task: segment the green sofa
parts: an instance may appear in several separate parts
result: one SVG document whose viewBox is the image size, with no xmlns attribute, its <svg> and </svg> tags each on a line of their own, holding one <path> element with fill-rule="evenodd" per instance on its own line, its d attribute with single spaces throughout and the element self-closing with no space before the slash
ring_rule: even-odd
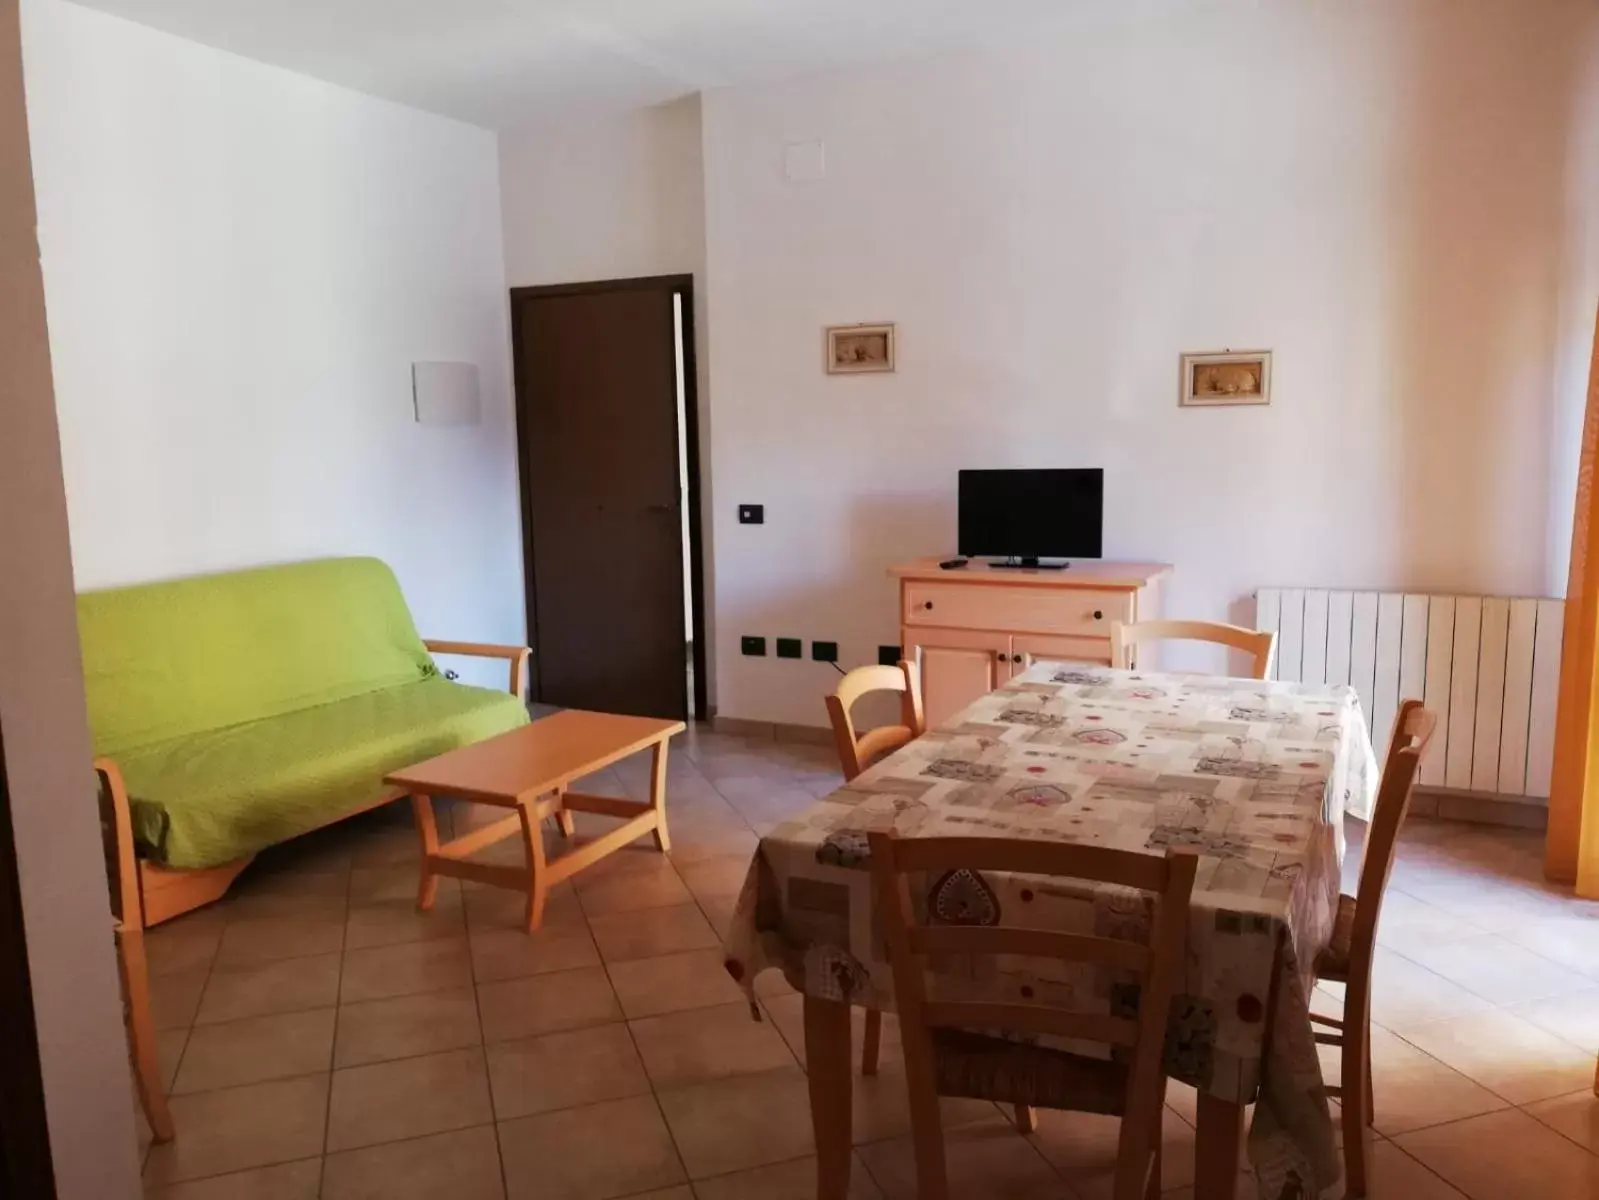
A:
<svg viewBox="0 0 1599 1200">
<path fill-rule="evenodd" d="M 115 764 L 106 777 L 121 776 L 145 877 L 147 923 L 175 914 L 149 894 L 177 873 L 211 871 L 230 880 L 257 851 L 397 796 L 381 782 L 384 773 L 524 724 L 529 718 L 519 692 L 527 648 L 426 642 L 419 637 L 393 572 L 376 558 L 341 558 L 262 568 L 81 594 L 77 603 L 88 707 L 96 755 Z M 428 650 L 504 657 L 510 664 L 511 692 L 465 686 L 447 679 Z M 186 900 L 208 891 L 221 895 L 214 883 L 208 888 L 186 887 Z"/>
</svg>

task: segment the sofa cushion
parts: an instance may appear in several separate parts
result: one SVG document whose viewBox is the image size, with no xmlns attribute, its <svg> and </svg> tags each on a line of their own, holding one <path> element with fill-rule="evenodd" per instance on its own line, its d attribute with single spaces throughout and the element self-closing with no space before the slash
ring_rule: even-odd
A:
<svg viewBox="0 0 1599 1200">
<path fill-rule="evenodd" d="M 529 716 L 520 700 L 507 693 L 460 685 L 435 676 L 247 723 L 192 733 L 126 753 L 118 758 L 131 798 L 136 836 L 144 854 L 172 868 L 201 868 L 221 864 L 316 828 L 372 800 L 387 790 L 380 780 L 385 773 L 525 724 Z"/>
<path fill-rule="evenodd" d="M 378 559 L 342 557 L 84 593 L 77 604 L 88 706 L 96 753 L 124 758 L 128 751 L 207 731 L 218 731 L 418 681 L 436 673 L 391 570 Z"/>
</svg>

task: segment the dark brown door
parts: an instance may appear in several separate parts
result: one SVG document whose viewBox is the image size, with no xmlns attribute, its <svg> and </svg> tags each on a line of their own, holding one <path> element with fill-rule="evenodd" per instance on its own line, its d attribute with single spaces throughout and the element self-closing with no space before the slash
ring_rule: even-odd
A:
<svg viewBox="0 0 1599 1200">
<path fill-rule="evenodd" d="M 560 288 L 519 289 L 513 293 L 521 467 L 528 546 L 528 615 L 534 658 L 534 696 L 545 704 L 683 719 L 687 712 L 685 581 L 678 436 L 678 347 L 672 279 Z"/>
</svg>

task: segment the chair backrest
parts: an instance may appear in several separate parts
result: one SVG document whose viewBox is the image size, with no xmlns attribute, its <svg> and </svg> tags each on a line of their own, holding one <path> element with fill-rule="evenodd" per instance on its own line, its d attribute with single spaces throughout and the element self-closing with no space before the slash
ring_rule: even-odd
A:
<svg viewBox="0 0 1599 1200">
<path fill-rule="evenodd" d="M 825 698 L 845 780 L 852 780 L 879 758 L 925 733 L 919 673 L 914 663 L 902 660 L 894 667 L 884 665 L 856 668 L 845 675 L 834 692 Z M 858 735 L 851 716 L 852 707 L 862 696 L 875 691 L 892 691 L 900 694 L 901 724 L 876 728 Z"/>
<path fill-rule="evenodd" d="M 1147 642 L 1159 640 L 1194 640 L 1223 645 L 1253 655 L 1252 678 L 1268 679 L 1276 648 L 1276 634 L 1218 622 L 1174 620 L 1152 620 L 1134 623 L 1115 623 L 1112 628 L 1112 665 L 1126 670 L 1137 667 L 1137 648 Z"/>
<path fill-rule="evenodd" d="M 94 761 L 99 798 L 103 847 L 105 853 L 113 916 L 123 929 L 135 930 L 143 928 L 142 903 L 131 816 L 126 790 L 119 768 L 112 760 L 101 758 Z"/>
<path fill-rule="evenodd" d="M 112 755 L 183 736 L 284 714 L 423 679 L 437 670 L 419 637 L 393 571 L 376 558 L 338 558 L 230 572 L 79 594 L 77 607 L 88 710 L 96 754 Z"/>
<path fill-rule="evenodd" d="M 1416 699 L 1403 700 L 1395 719 L 1379 785 L 1374 814 L 1367 831 L 1361 873 L 1357 891 L 1355 921 L 1350 944 L 1351 971 L 1369 971 L 1380 910 L 1393 863 L 1398 833 L 1410 806 L 1419 767 L 1437 723 L 1436 715 Z"/>
<path fill-rule="evenodd" d="M 1165 1078 L 1162 1062 L 1170 1004 L 1185 964 L 1190 901 L 1198 860 L 1193 852 L 1175 851 L 1163 857 L 1102 847 L 1020 839 L 973 837 L 900 838 L 892 831 L 868 833 L 878 919 L 889 950 L 909 1085 L 932 1087 L 932 1030 L 947 1029 L 1045 1034 L 1093 1042 L 1130 1051 L 1128 1086 L 1118 1152 L 1115 1197 L 1142 1197 L 1159 1142 Z M 1005 926 L 933 925 L 916 923 L 908 875 L 918 873 L 929 884 L 954 870 L 1068 877 L 1154 893 L 1154 917 L 1148 943 L 1070 932 Z M 1136 977 L 1140 985 L 1137 1018 L 999 1001 L 929 1001 L 924 959 L 942 955 L 1037 957 L 1083 963 Z"/>
</svg>

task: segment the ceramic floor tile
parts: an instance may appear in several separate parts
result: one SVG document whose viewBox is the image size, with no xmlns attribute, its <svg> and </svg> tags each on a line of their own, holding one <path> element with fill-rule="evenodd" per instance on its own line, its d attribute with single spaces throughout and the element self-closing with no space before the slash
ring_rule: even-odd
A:
<svg viewBox="0 0 1599 1200">
<path fill-rule="evenodd" d="M 149 1189 L 146 1193 L 149 1200 L 318 1200 L 322 1161 L 315 1158 Z"/>
<path fill-rule="evenodd" d="M 1514 1104 L 1524 1104 L 1567 1094 L 1590 1084 L 1594 1077 L 1594 1052 L 1573 1045 L 1507 1012 L 1497 1011 L 1423 1025 L 1405 1034 L 1406 1039 L 1427 1053 Z"/>
<path fill-rule="evenodd" d="M 504 1192 L 497 1139 L 493 1126 L 482 1126 L 328 1155 L 320 1194 L 321 1200 L 437 1200 L 440 1196 L 454 1200 L 503 1200 Z"/>
<path fill-rule="evenodd" d="M 690 1178 L 701 1179 L 802 1157 L 814 1152 L 806 1077 L 797 1068 L 791 1067 L 759 1075 L 740 1075 L 712 1082 L 657 1093 L 660 1105 Z"/>
<path fill-rule="evenodd" d="M 316 1074 L 330 1070 L 335 1018 L 334 1008 L 241 1019 L 237 1021 L 197 1027 L 191 1032 L 172 1091 L 176 1094 L 206 1091 L 277 1079 Z"/>
<path fill-rule="evenodd" d="M 547 926 L 532 935 L 523 928 L 472 928 L 470 936 L 473 974 L 479 982 L 489 982 L 599 965 L 601 961 L 596 947 L 586 928 L 574 931 L 553 930 Z"/>
<path fill-rule="evenodd" d="M 883 1065 L 877 1075 L 869 1077 L 854 1073 L 852 1079 L 852 1144 L 858 1146 L 907 1135 L 911 1129 L 907 1084 L 902 1067 L 896 1063 Z M 992 1120 L 997 1110 L 995 1105 L 986 1101 L 944 1097 L 939 1100 L 941 1123 L 946 1129 Z"/>
<path fill-rule="evenodd" d="M 1000 1197 L 1011 1200 L 1058 1200 L 1064 1189 L 1061 1180 L 1034 1147 L 1007 1122 L 997 1119 L 944 1134 L 946 1169 L 951 1197 Z M 908 1136 L 863 1147 L 859 1153 L 877 1186 L 888 1200 L 915 1200 L 918 1191 L 912 1141 Z"/>
<path fill-rule="evenodd" d="M 148 930 L 145 935 L 146 951 L 151 976 L 183 973 L 210 968 L 220 943 L 226 919 L 217 909 L 206 909 L 191 913 Z"/>
<path fill-rule="evenodd" d="M 816 1161 L 814 1156 L 698 1181 L 694 1185 L 696 1200 L 813 1200 L 816 1195 Z M 881 1194 L 857 1155 L 852 1163 L 848 1200 L 880 1200 Z"/>
<path fill-rule="evenodd" d="M 1462 919 L 1447 910 L 1414 898 L 1391 887 L 1384 899 L 1377 932 L 1377 942 L 1403 953 L 1412 948 L 1434 947 L 1480 935 L 1484 932 L 1480 927 Z"/>
<path fill-rule="evenodd" d="M 1378 1024 L 1400 1033 L 1424 1023 L 1489 1010 L 1492 1002 L 1380 945 L 1375 951 L 1373 963 L 1372 1018 Z"/>
<path fill-rule="evenodd" d="M 1498 1110 L 1508 1106 L 1503 1098 L 1380 1027 L 1372 1032 L 1373 1084 L 1375 1112 L 1374 1126 L 1378 1133 L 1388 1136 Z M 1333 1047 L 1322 1047 L 1323 1075 L 1329 1080 L 1338 1076 L 1338 1050 Z"/>
<path fill-rule="evenodd" d="M 335 953 L 308 957 L 284 959 L 241 968 L 217 968 L 211 972 L 195 1019 L 197 1024 L 210 1024 L 244 1018 L 333 1006 L 337 1004 L 341 956 Z"/>
<path fill-rule="evenodd" d="M 626 1016 L 633 1019 L 696 1008 L 739 1002 L 744 994 L 723 967 L 724 956 L 720 948 L 612 963 L 608 969 L 612 984 Z"/>
<path fill-rule="evenodd" d="M 628 1028 L 618 1023 L 518 1040 L 490 1043 L 486 1053 L 496 1118 L 505 1120 L 647 1093 L 651 1087 Z"/>
<path fill-rule="evenodd" d="M 556 1031 L 621 1021 L 623 1016 L 604 968 L 592 967 L 479 985 L 477 989 L 484 1036 L 489 1041 L 516 1039 Z"/>
<path fill-rule="evenodd" d="M 686 887 L 698 899 L 709 897 L 726 897 L 737 898 L 749 873 L 751 855 L 747 853 L 735 853 L 716 857 L 680 867 L 679 873 Z"/>
<path fill-rule="evenodd" d="M 695 903 L 628 913 L 614 913 L 591 918 L 590 927 L 603 959 L 607 962 L 653 957 L 691 950 L 717 948 L 721 941 Z"/>
<path fill-rule="evenodd" d="M 479 884 L 467 884 L 461 887 L 467 923 L 472 932 L 495 930 L 514 931 L 529 937 L 526 925 L 526 894 L 514 890 Z M 550 889 L 541 926 L 534 937 L 587 933 L 586 921 L 575 891 L 567 882 Z"/>
<path fill-rule="evenodd" d="M 348 901 L 351 907 L 393 902 L 410 902 L 414 907 L 419 885 L 419 870 L 414 863 L 382 866 L 359 866 L 352 869 L 349 880 Z M 460 880 L 448 877 L 438 877 L 436 897 L 441 902 L 459 899 L 463 891 Z"/>
<path fill-rule="evenodd" d="M 186 1028 L 194 1022 L 208 978 L 209 970 L 203 968 L 179 973 L 150 977 L 150 1001 L 153 1020 L 157 1031 Z"/>
<path fill-rule="evenodd" d="M 145 1167 L 146 1178 L 156 1185 L 213 1176 L 317 1156 L 322 1153 L 330 1077 L 323 1075 L 292 1080 L 282 1080 L 199 1094 L 172 1097 L 169 1102 L 178 1135 L 172 1142 L 152 1146 Z"/>
<path fill-rule="evenodd" d="M 1599 1193 L 1599 1159 L 1521 1111 L 1509 1110 L 1403 1135 L 1395 1140 L 1400 1148 L 1473 1200 L 1590 1200 Z"/>
<path fill-rule="evenodd" d="M 509 1200 L 607 1200 L 676 1185 L 685 1179 L 683 1167 L 653 1096 L 642 1096 L 502 1122 L 499 1129 Z"/>
<path fill-rule="evenodd" d="M 1532 951 L 1599 981 L 1599 904 L 1589 902 L 1579 905 L 1584 911 L 1583 915 L 1547 917 L 1519 924 L 1505 930 L 1505 936 Z"/>
<path fill-rule="evenodd" d="M 1461 1193 L 1432 1171 L 1391 1142 L 1379 1141 L 1369 1146 L 1367 1153 L 1367 1200 L 1465 1200 Z"/>
<path fill-rule="evenodd" d="M 1507 1011 L 1579 1047 L 1599 1048 L 1599 988 L 1520 1004 L 1507 1006 Z"/>
<path fill-rule="evenodd" d="M 483 1051 L 474 1048 L 334 1071 L 327 1127 L 328 1152 L 332 1152 L 490 1123 L 493 1117 Z"/>
<path fill-rule="evenodd" d="M 762 1007 L 782 1035 L 802 1067 L 806 1065 L 803 1019 L 804 996 L 788 988 L 785 983 L 784 990 L 761 998 Z M 882 1015 L 882 1030 L 880 1039 L 879 1062 L 885 1067 L 903 1062 L 897 1015 L 889 1013 Z M 853 1006 L 850 1011 L 852 1031 L 851 1042 L 857 1068 L 864 1039 L 866 1010 Z M 781 979 L 778 973 L 767 973 L 774 978 Z"/>
<path fill-rule="evenodd" d="M 311 915 L 251 917 L 229 922 L 223 933 L 215 961 L 218 967 L 237 967 L 274 960 L 335 952 L 343 949 L 344 921 L 342 913 L 336 916 L 325 914 Z"/>
<path fill-rule="evenodd" d="M 1405 957 L 1498 1005 L 1570 994 L 1591 988 L 1593 980 L 1521 947 L 1504 937 L 1492 933 L 1414 948 Z"/>
<path fill-rule="evenodd" d="M 691 903 L 693 897 L 665 856 L 656 856 L 649 869 L 635 869 L 623 874 L 613 874 L 586 886 L 583 881 L 586 872 L 580 872 L 574 881 L 585 915 L 591 918 L 607 914 L 632 912 L 644 909 L 660 908 Z"/>
<path fill-rule="evenodd" d="M 759 842 L 754 834 L 735 813 L 731 820 L 671 819 L 672 848 L 668 855 L 680 870 L 694 864 L 719 857 L 742 856 L 747 864 Z"/>
<path fill-rule="evenodd" d="M 350 951 L 343 956 L 340 1003 L 349 1003 L 438 990 L 446 990 L 470 985 L 472 981 L 468 941 L 464 938 L 403 944 Z"/>
<path fill-rule="evenodd" d="M 221 904 L 230 921 L 241 918 L 306 916 L 313 917 L 342 915 L 347 903 L 348 872 L 340 870 L 293 870 L 240 879 Z"/>
<path fill-rule="evenodd" d="M 1112 1200 L 1121 1119 L 1092 1114 L 1037 1109 L 1038 1129 L 1028 1140 L 1063 1178 L 1080 1200 Z M 1195 1130 L 1172 1109 L 1163 1110 L 1162 1153 L 1162 1190 L 1170 1190 L 1193 1183 Z"/>
<path fill-rule="evenodd" d="M 766 1022 L 753 1020 L 748 1004 L 741 1001 L 729 1005 L 694 1009 L 632 1021 L 629 1025 L 651 1081 L 656 1088 L 676 1087 L 742 1073 L 755 1073 L 795 1064 L 783 1038 Z"/>
<path fill-rule="evenodd" d="M 163 1089 L 170 1093 L 188 1040 L 189 1030 L 167 1030 L 156 1033 L 157 1053 Z"/>
<path fill-rule="evenodd" d="M 1541 1122 L 1599 1156 L 1599 1096 L 1589 1087 L 1578 1092 L 1526 1106 L 1525 1111 Z"/>
<path fill-rule="evenodd" d="M 476 1046 L 481 1042 L 476 994 L 471 987 L 348 1004 L 339 1009 L 333 1066 L 346 1067 Z"/>
<path fill-rule="evenodd" d="M 350 907 L 346 921 L 345 948 L 349 950 L 444 938 L 456 938 L 466 935 L 466 924 L 463 905 L 457 893 L 454 897 L 439 897 L 433 909 L 425 913 L 417 912 L 414 898 L 386 901 Z"/>
</svg>

